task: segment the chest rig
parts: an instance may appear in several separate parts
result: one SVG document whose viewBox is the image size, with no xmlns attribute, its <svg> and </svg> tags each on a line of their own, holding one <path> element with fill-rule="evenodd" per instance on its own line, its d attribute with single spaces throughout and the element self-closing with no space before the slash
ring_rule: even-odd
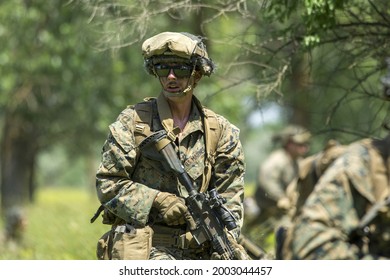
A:
<svg viewBox="0 0 390 280">
<path fill-rule="evenodd" d="M 216 115 L 214 112 L 202 106 L 197 98 L 193 96 L 193 100 L 200 111 L 205 134 L 205 162 L 204 166 L 205 166 L 202 178 L 202 185 L 198 192 L 205 192 L 208 188 L 211 177 L 213 166 L 215 162 L 215 156 L 219 139 L 221 135 L 221 128 Z M 134 130 L 135 144 L 137 148 L 142 141 L 153 133 L 162 129 L 165 129 L 162 124 L 159 115 L 157 105 L 157 98 L 145 98 L 143 102 L 138 103 L 134 105 L 128 106 L 133 109 L 135 113 L 134 120 Z M 98 209 L 89 222 L 93 223 L 105 208 L 102 204 Z M 169 131 L 166 129 L 168 137 L 174 142 L 176 137 L 175 131 Z M 107 218 L 106 224 L 112 224 L 109 218 Z"/>
<path fill-rule="evenodd" d="M 177 132 L 175 131 L 171 131 L 165 127 L 161 122 L 157 106 L 157 98 L 146 98 L 144 101 L 131 106 L 135 111 L 134 122 L 134 129 L 135 143 L 137 147 L 147 137 L 153 133 L 162 129 L 165 129 L 169 138 L 173 142 L 175 141 Z M 193 97 L 194 102 L 200 112 L 205 133 L 205 161 L 204 166 L 205 166 L 202 178 L 202 185 L 199 192 L 204 192 L 207 190 L 210 180 L 213 166 L 215 162 L 215 156 L 219 139 L 221 135 L 221 129 L 216 114 L 210 110 L 202 106 L 198 99 Z"/>
</svg>

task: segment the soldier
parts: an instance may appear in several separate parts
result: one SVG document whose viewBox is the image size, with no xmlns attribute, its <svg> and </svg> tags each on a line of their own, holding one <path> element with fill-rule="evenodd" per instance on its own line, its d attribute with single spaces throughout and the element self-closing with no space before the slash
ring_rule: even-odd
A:
<svg viewBox="0 0 390 280">
<path fill-rule="evenodd" d="M 390 132 L 386 137 L 382 139 L 363 139 L 347 146 L 344 153 L 336 159 L 320 178 L 313 191 L 308 197 L 292 229 L 290 251 L 292 259 L 378 259 L 390 259 L 390 186 L 389 182 L 390 174 Z M 388 90 L 389 85 L 383 79 L 385 87 L 385 95 Z"/>
<path fill-rule="evenodd" d="M 258 173 L 257 186 L 255 196 L 257 204 L 260 209 L 260 213 L 254 222 L 268 226 L 273 230 L 276 225 L 279 221 L 286 213 L 290 205 L 286 193 L 287 187 L 290 183 L 298 174 L 298 165 L 300 160 L 305 156 L 309 149 L 309 142 L 312 134 L 307 130 L 300 126 L 294 125 L 289 125 L 281 133 L 277 134 L 273 137 L 273 142 L 277 144 L 281 142 L 281 147 L 272 152 L 260 167 Z"/>
<path fill-rule="evenodd" d="M 363 259 L 390 258 L 389 244 L 390 214 L 388 210 L 390 188 L 389 183 L 389 172 L 390 134 L 385 138 L 381 140 L 365 139 L 352 144 L 347 148 L 345 153 L 336 160 L 333 165 L 329 167 L 309 196 L 293 226 L 291 249 L 292 259 Z"/>
<path fill-rule="evenodd" d="M 291 228 L 297 218 L 301 212 L 301 210 L 307 198 L 313 190 L 314 186 L 325 171 L 345 150 L 346 146 L 341 144 L 333 139 L 330 139 L 326 144 L 323 150 L 302 160 L 299 165 L 299 174 L 288 186 L 286 192 L 289 208 L 283 222 L 278 227 L 276 231 L 276 259 L 291 259 Z"/>
<path fill-rule="evenodd" d="M 239 129 L 233 125 L 225 118 L 202 106 L 194 94 L 195 88 L 203 76 L 210 76 L 216 67 L 209 57 L 202 38 L 188 33 L 164 32 L 147 39 L 141 47 L 146 71 L 157 78 L 161 86 L 161 91 L 157 98 L 150 98 L 134 106 L 130 106 L 121 112 L 116 122 L 110 125 L 109 135 L 103 147 L 101 163 L 96 176 L 98 197 L 105 209 L 103 216 L 103 223 L 112 224 L 112 230 L 101 238 L 98 248 L 98 258 L 107 259 L 157 259 L 161 260 L 184 259 L 201 259 L 220 258 L 207 242 L 200 245 L 195 241 L 187 226 L 188 212 L 184 199 L 188 195 L 187 191 L 172 173 L 167 172 L 153 154 L 141 153 L 139 145 L 151 132 L 164 129 L 178 148 L 178 154 L 185 169 L 196 184 L 199 192 L 207 191 L 210 181 L 222 197 L 226 199 L 226 206 L 236 219 L 238 227 L 227 234 L 236 251 L 243 248 L 235 241 L 240 234 L 243 216 L 244 174 L 245 168 L 243 152 L 239 137 Z"/>
</svg>

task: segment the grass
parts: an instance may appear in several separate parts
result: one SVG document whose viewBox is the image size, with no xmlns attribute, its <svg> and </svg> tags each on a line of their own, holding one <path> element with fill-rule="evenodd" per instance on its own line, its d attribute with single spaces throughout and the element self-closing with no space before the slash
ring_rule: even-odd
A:
<svg viewBox="0 0 390 280">
<path fill-rule="evenodd" d="M 0 251 L 0 259 L 7 260 L 92 260 L 96 259 L 95 250 L 97 241 L 102 234 L 110 228 L 101 224 L 101 219 L 98 218 L 92 225 L 89 220 L 95 212 L 99 204 L 97 198 L 92 194 L 83 189 L 73 188 L 44 188 L 39 191 L 35 203 L 26 207 L 27 219 L 27 226 L 24 239 L 22 243 L 16 246 L 13 244 L 4 244 Z"/>
<path fill-rule="evenodd" d="M 275 241 L 275 237 L 273 231 L 269 225 L 257 223 L 254 217 L 245 216 L 242 232 L 244 235 L 267 252 L 267 258 L 273 259 L 274 255 Z M 255 192 L 255 188 L 256 188 L 254 183 L 247 183 L 245 187 L 245 197 L 253 197 Z"/>
<path fill-rule="evenodd" d="M 96 260 L 95 252 L 96 244 L 100 236 L 104 233 L 109 230 L 109 226 L 101 224 L 101 218 L 99 218 L 91 225 L 90 219 L 95 212 L 99 204 L 95 194 L 80 188 L 59 188 L 43 188 L 38 191 L 37 198 L 35 203 L 27 206 L 26 210 L 28 222 L 23 243 L 17 246 L 12 244 L 0 245 L 0 260 Z M 272 252 L 274 241 L 272 234 L 264 234 L 264 231 L 257 225 L 249 227 L 245 222 L 243 230 L 244 234 L 268 252 Z M 253 194 L 254 189 L 253 185 L 249 185 L 245 191 L 245 195 L 249 196 Z"/>
</svg>

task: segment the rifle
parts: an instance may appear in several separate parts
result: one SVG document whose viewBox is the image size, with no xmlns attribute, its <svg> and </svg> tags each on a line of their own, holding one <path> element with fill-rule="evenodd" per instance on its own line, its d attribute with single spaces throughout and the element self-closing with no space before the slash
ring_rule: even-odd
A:
<svg viewBox="0 0 390 280">
<path fill-rule="evenodd" d="M 241 244 L 251 258 L 255 260 L 261 260 L 266 258 L 267 257 L 267 253 L 266 251 L 251 240 L 248 237 L 241 233 L 237 240 L 239 244 Z"/>
<path fill-rule="evenodd" d="M 156 148 L 166 164 L 167 169 L 172 171 L 177 175 L 179 182 L 187 189 L 188 197 L 184 199 L 195 224 L 189 227 L 192 234 L 198 245 L 200 245 L 207 241 L 209 241 L 213 249 L 220 255 L 222 259 L 230 260 L 235 258 L 234 254 L 234 250 L 228 238 L 225 228 L 231 230 L 237 227 L 234 216 L 223 204 L 227 201 L 218 194 L 214 187 L 206 193 L 200 193 L 196 190 L 195 186 L 182 164 L 175 151 L 172 141 L 168 138 L 165 130 L 160 130 L 145 138 L 139 145 L 141 152 L 145 152 L 151 148 Z"/>
</svg>

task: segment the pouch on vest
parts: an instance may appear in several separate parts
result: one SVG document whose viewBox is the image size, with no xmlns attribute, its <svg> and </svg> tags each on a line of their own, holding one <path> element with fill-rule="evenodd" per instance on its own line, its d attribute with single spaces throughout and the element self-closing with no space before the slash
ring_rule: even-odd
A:
<svg viewBox="0 0 390 280">
<path fill-rule="evenodd" d="M 148 260 L 152 246 L 153 230 L 150 226 L 140 227 L 142 228 L 136 228 L 128 224 L 122 225 L 116 228 L 113 240 L 112 255 L 112 260 Z"/>
<path fill-rule="evenodd" d="M 107 260 L 111 259 L 112 242 L 113 237 L 112 232 L 111 230 L 101 236 L 101 237 L 98 241 L 96 251 L 96 255 L 98 260 Z"/>
</svg>

